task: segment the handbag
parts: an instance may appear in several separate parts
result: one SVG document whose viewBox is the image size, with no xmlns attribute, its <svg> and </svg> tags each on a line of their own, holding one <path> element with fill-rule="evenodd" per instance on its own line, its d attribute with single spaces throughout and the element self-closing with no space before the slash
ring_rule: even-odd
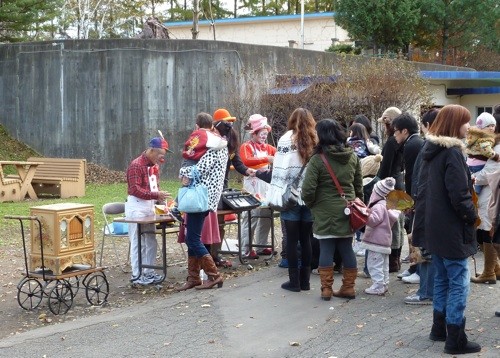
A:
<svg viewBox="0 0 500 358">
<path fill-rule="evenodd" d="M 362 200 L 356 197 L 355 199 L 350 201 L 345 198 L 345 194 L 336 176 L 326 158 L 323 152 L 320 155 L 335 185 L 342 199 L 346 200 L 346 207 L 344 213 L 349 216 L 351 230 L 353 233 L 365 226 L 368 220 L 368 211 L 366 206 Z"/>
<path fill-rule="evenodd" d="M 302 166 L 302 167 L 299 173 L 292 183 L 287 184 L 285 191 L 282 195 L 282 204 L 280 205 L 269 203 L 270 208 L 275 211 L 286 211 L 297 205 L 300 195 L 298 187 L 301 176 L 305 168 L 307 163 Z"/>
<path fill-rule="evenodd" d="M 205 212 L 209 210 L 208 199 L 208 191 L 206 186 L 202 184 L 199 172 L 196 166 L 193 166 L 192 171 L 192 175 L 193 177 L 188 186 L 181 187 L 178 192 L 177 198 L 178 200 L 178 210 L 182 212 L 189 213 L 196 213 Z"/>
</svg>

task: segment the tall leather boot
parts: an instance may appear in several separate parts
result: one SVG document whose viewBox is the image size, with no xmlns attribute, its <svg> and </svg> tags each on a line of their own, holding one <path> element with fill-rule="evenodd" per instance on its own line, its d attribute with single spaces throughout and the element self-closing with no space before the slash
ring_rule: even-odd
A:
<svg viewBox="0 0 500 358">
<path fill-rule="evenodd" d="M 189 256 L 188 259 L 188 276 L 186 281 L 183 286 L 174 289 L 177 291 L 184 291 L 200 285 L 202 284 L 202 282 L 199 275 L 200 271 L 200 263 L 198 258 L 193 256 Z"/>
<path fill-rule="evenodd" d="M 297 268 L 288 268 L 289 277 L 289 281 L 286 282 L 281 285 L 281 288 L 294 292 L 300 292 L 301 288 L 300 289 L 299 273 L 299 269 Z"/>
<path fill-rule="evenodd" d="M 499 280 L 500 280 L 500 264 L 498 260 L 500 259 L 500 244 L 497 244 L 493 243 L 492 245 L 496 252 L 497 256 L 497 260 L 495 265 L 495 269 L 496 279 Z"/>
<path fill-rule="evenodd" d="M 495 265 L 498 260 L 496 251 L 492 243 L 483 242 L 484 264 L 484 269 L 482 274 L 477 277 L 471 277 L 471 282 L 475 283 L 479 283 L 496 284 L 496 280 Z"/>
<path fill-rule="evenodd" d="M 400 264 L 399 259 L 400 253 L 400 249 L 396 249 L 391 249 L 391 252 L 389 256 L 389 271 L 390 273 L 395 272 L 399 272 L 400 268 Z M 398 254 L 398 250 L 399 250 L 399 255 Z"/>
<path fill-rule="evenodd" d="M 310 290 L 310 281 L 311 267 L 307 267 L 301 266 L 299 274 L 300 288 L 300 289 L 305 291 Z"/>
<path fill-rule="evenodd" d="M 463 354 L 479 352 L 481 350 L 481 346 L 477 343 L 468 341 L 467 336 L 465 332 L 465 317 L 461 325 L 447 325 L 447 333 L 448 333 L 444 349 L 444 352 L 448 354 Z"/>
<path fill-rule="evenodd" d="M 357 268 L 343 268 L 343 282 L 340 289 L 337 291 L 333 291 L 332 294 L 333 296 L 342 298 L 355 299 L 355 292 L 354 288 L 355 282 L 357 275 Z"/>
<path fill-rule="evenodd" d="M 318 267 L 318 271 L 320 275 L 321 287 L 321 299 L 327 301 L 331 300 L 332 294 L 332 288 L 334 280 L 333 266 L 331 267 Z"/>
<path fill-rule="evenodd" d="M 446 329 L 446 319 L 445 314 L 440 312 L 434 309 L 433 314 L 433 323 L 429 337 L 431 340 L 436 341 L 446 341 L 447 336 Z"/>
<path fill-rule="evenodd" d="M 397 260 L 396 262 L 398 266 L 398 273 L 401 269 L 401 256 L 402 248 L 398 248 L 396 254 Z"/>
<path fill-rule="evenodd" d="M 216 284 L 219 289 L 223 286 L 223 279 L 221 275 L 218 271 L 214 261 L 211 255 L 208 254 L 203 256 L 199 259 L 201 268 L 203 269 L 208 278 L 208 279 L 201 284 L 195 287 L 197 289 L 212 289 Z"/>
</svg>

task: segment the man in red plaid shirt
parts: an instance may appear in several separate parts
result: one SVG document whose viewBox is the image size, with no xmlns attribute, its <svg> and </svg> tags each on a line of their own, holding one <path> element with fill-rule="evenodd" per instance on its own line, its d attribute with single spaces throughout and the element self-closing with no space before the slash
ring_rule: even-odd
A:
<svg viewBox="0 0 500 358">
<path fill-rule="evenodd" d="M 165 156 L 168 149 L 168 143 L 164 138 L 156 137 L 150 140 L 149 146 L 142 154 L 131 162 L 127 170 L 128 196 L 125 208 L 125 215 L 130 218 L 137 218 L 155 215 L 154 206 L 156 201 L 164 203 L 170 196 L 169 192 L 159 190 L 159 165 L 165 161 Z M 139 269 L 138 250 L 138 232 L 137 224 L 129 224 L 130 256 L 132 271 L 131 283 L 142 285 L 154 284 L 162 281 L 163 277 L 159 274 L 155 273 L 153 269 L 143 269 L 141 273 Z M 141 242 L 141 254 L 143 265 L 154 265 L 157 251 L 157 242 L 155 234 L 155 225 L 142 225 L 143 232 L 151 232 L 142 235 Z"/>
</svg>

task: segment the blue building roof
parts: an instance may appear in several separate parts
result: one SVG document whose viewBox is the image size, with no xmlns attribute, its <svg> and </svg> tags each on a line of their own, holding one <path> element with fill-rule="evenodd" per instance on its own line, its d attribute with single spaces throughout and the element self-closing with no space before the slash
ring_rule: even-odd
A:
<svg viewBox="0 0 500 358">
<path fill-rule="evenodd" d="M 500 72 L 490 71 L 420 71 L 420 74 L 423 78 L 434 81 L 439 80 L 448 81 L 452 83 L 454 87 L 447 87 L 447 95 L 460 95 L 483 94 L 500 94 Z"/>
</svg>

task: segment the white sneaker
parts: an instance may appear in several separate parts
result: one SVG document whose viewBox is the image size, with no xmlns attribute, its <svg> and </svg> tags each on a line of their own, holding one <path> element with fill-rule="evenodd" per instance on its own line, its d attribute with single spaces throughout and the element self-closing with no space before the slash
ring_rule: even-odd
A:
<svg viewBox="0 0 500 358">
<path fill-rule="evenodd" d="M 432 304 L 432 300 L 428 298 L 426 298 L 422 299 L 419 295 L 415 294 L 408 296 L 404 299 L 405 304 L 414 305 L 430 305 Z"/>
<path fill-rule="evenodd" d="M 413 273 L 412 275 L 404 277 L 402 279 L 403 282 L 411 284 L 419 284 L 420 282 L 420 277 L 417 273 Z"/>
<path fill-rule="evenodd" d="M 150 272 L 143 275 L 146 279 L 151 280 L 153 284 L 157 284 L 162 282 L 164 278 L 163 275 L 158 274 L 155 272 Z"/>
<path fill-rule="evenodd" d="M 404 270 L 401 274 L 400 272 L 397 276 L 397 278 L 402 279 L 404 277 L 410 276 L 411 274 L 407 268 L 406 270 Z"/>
<path fill-rule="evenodd" d="M 385 288 L 382 284 L 382 286 L 380 286 L 377 284 L 373 284 L 373 285 L 363 291 L 367 294 L 383 296 L 384 294 L 385 296 Z"/>
<path fill-rule="evenodd" d="M 132 277 L 130 280 L 130 282 L 134 285 L 140 285 L 144 286 L 149 285 L 154 283 L 153 279 L 151 278 L 149 278 L 143 275 L 142 275 L 138 277 Z"/>
<path fill-rule="evenodd" d="M 313 269 L 311 272 L 311 274 L 315 275 L 319 275 L 320 274 L 318 270 L 319 269 Z"/>
<path fill-rule="evenodd" d="M 363 257 L 365 256 L 366 251 L 367 250 L 363 248 L 361 249 L 356 252 L 356 256 Z"/>
<path fill-rule="evenodd" d="M 352 244 L 353 250 L 353 252 L 356 253 L 360 250 L 362 249 L 361 246 L 361 242 L 356 240 L 355 241 L 353 245 Z"/>
</svg>

